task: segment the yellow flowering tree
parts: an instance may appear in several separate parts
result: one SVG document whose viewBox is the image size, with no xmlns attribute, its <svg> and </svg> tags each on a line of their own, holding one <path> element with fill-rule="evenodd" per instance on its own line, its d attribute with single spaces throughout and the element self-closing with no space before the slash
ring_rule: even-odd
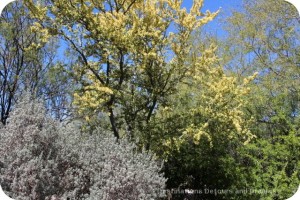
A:
<svg viewBox="0 0 300 200">
<path fill-rule="evenodd" d="M 188 61 L 191 68 L 187 75 L 178 85 L 178 92 L 168 96 L 168 100 L 166 104 L 160 106 L 157 112 L 156 118 L 152 120 L 152 127 L 162 126 L 159 130 L 163 134 L 157 134 L 157 138 L 154 137 L 153 141 L 157 145 L 156 148 L 163 147 L 163 153 L 167 159 L 169 153 L 176 149 L 180 151 L 180 147 L 190 142 L 199 145 L 200 139 L 204 137 L 208 140 L 210 148 L 214 145 L 216 138 L 226 138 L 239 141 L 246 145 L 251 139 L 255 137 L 250 131 L 249 126 L 253 119 L 245 114 L 245 110 L 250 103 L 247 99 L 250 89 L 249 83 L 258 75 L 256 73 L 244 79 L 240 84 L 236 77 L 227 75 L 219 64 L 219 59 L 216 55 L 216 46 L 212 45 L 205 50 L 193 52 L 190 56 Z M 171 122 L 178 122 L 175 126 L 167 125 Z M 170 128 L 172 134 L 167 134 Z"/>
<path fill-rule="evenodd" d="M 234 191 L 240 188 L 246 187 L 246 180 L 250 174 L 242 174 L 242 156 L 238 150 L 248 145 L 249 141 L 255 137 L 251 131 L 251 123 L 253 119 L 247 115 L 245 111 L 249 105 L 250 82 L 256 77 L 256 73 L 239 82 L 237 78 L 227 75 L 220 64 L 219 59 L 216 55 L 216 47 L 212 45 L 204 49 L 198 44 L 199 49 L 191 54 L 186 60 L 191 68 L 188 76 L 184 78 L 178 86 L 178 91 L 168 97 L 167 103 L 159 107 L 157 111 L 156 116 L 152 118 L 147 130 L 151 133 L 151 146 L 165 160 L 164 171 L 168 178 L 167 184 L 168 188 L 219 188 L 228 189 Z M 234 199 L 241 198 L 232 194 L 226 193 L 217 195 L 221 199 Z M 217 198 L 212 194 L 206 194 L 205 198 L 212 199 Z M 177 198 L 184 198 L 183 195 Z"/>
<path fill-rule="evenodd" d="M 33 15 L 39 22 L 34 25 L 32 30 L 43 34 L 40 44 L 33 44 L 32 48 L 41 47 L 51 36 L 57 36 L 65 40 L 78 56 L 78 62 L 74 67 L 74 74 L 80 82 L 80 87 L 74 95 L 74 104 L 78 109 L 79 113 L 87 119 L 100 112 L 106 114 L 116 137 L 120 137 L 119 129 L 126 129 L 133 136 L 137 125 L 149 123 L 158 105 L 163 102 L 165 97 L 172 93 L 180 81 L 189 74 L 191 67 L 186 64 L 186 56 L 190 53 L 191 45 L 187 42 L 192 32 L 212 20 L 218 13 L 202 12 L 203 0 L 196 0 L 189 11 L 182 7 L 182 0 L 105 0 L 95 1 L 71 0 L 49 1 L 48 5 L 34 4 L 32 0 L 25 0 L 25 4 L 29 7 Z"/>
</svg>

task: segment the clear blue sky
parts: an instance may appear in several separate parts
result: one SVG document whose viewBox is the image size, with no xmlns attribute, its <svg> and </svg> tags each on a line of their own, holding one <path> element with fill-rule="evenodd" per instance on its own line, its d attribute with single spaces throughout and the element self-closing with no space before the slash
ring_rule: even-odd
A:
<svg viewBox="0 0 300 200">
<path fill-rule="evenodd" d="M 219 9 L 221 7 L 226 10 L 226 9 L 230 9 L 230 7 L 237 7 L 241 5 L 242 1 L 243 0 L 204 0 L 204 6 L 203 10 L 205 11 L 206 10 L 214 11 Z M 187 8 L 190 8 L 193 2 L 193 0 L 183 0 L 183 6 Z"/>
</svg>

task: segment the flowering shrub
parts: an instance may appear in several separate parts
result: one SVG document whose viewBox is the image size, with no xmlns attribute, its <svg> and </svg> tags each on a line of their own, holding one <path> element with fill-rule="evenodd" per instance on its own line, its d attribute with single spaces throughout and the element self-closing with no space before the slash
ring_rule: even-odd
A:
<svg viewBox="0 0 300 200">
<path fill-rule="evenodd" d="M 134 144 L 125 139 L 116 140 L 112 134 L 100 130 L 99 128 L 91 134 L 81 132 L 75 123 L 64 125 L 54 121 L 47 117 L 42 103 L 31 99 L 28 94 L 21 103 L 18 104 L 12 113 L 5 127 L 0 128 L 0 138 L 1 142 L 0 151 L 0 180 L 3 190 L 10 196 L 15 199 L 108 199 L 156 199 L 165 195 L 160 192 L 165 186 L 165 179 L 159 172 L 161 168 L 155 160 L 151 152 L 138 152 Z"/>
</svg>

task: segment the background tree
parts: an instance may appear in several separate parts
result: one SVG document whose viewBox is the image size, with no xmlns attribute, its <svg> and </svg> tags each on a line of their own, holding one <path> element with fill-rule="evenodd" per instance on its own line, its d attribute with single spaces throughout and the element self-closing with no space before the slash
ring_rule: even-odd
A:
<svg viewBox="0 0 300 200">
<path fill-rule="evenodd" d="M 48 110 L 57 118 L 65 118 L 68 111 L 66 104 L 71 100 L 67 98 L 68 94 L 69 84 L 62 72 L 58 70 L 59 66 L 57 53 L 58 43 L 53 38 L 44 48 L 29 49 L 30 45 L 40 42 L 40 33 L 33 33 L 30 28 L 35 20 L 31 18 L 28 11 L 21 2 L 17 1 L 6 6 L 2 13 L 0 20 L 1 25 L 0 36 L 1 40 L 0 45 L 0 99 L 1 121 L 4 125 L 11 110 L 14 105 L 23 94 L 23 91 L 29 90 L 38 95 L 44 97 L 48 106 Z"/>
<path fill-rule="evenodd" d="M 1 58 L 1 64 L 0 68 L 1 82 L 1 121 L 4 125 L 11 109 L 12 105 L 15 101 L 15 95 L 20 87 L 20 78 L 23 73 L 32 66 L 32 62 L 29 61 L 28 57 L 25 58 L 25 49 L 35 40 L 35 36 L 29 32 L 30 22 L 26 18 L 24 8 L 18 3 L 8 5 L 4 10 L 1 15 L 1 52 L 0 50 Z M 26 73 L 25 76 L 30 76 L 31 74 Z M 31 80 L 26 77 L 27 81 L 31 82 Z M 20 10 L 16 13 L 15 10 Z M 31 85 L 36 85 L 32 82 Z"/>
<path fill-rule="evenodd" d="M 251 95 L 248 99 L 252 102 L 247 109 L 248 115 L 256 118 L 251 129 L 258 138 L 246 147 L 244 162 L 246 169 L 252 171 L 254 180 L 250 181 L 251 187 L 259 189 L 263 188 L 273 192 L 270 194 L 264 194 L 259 198 L 270 199 L 285 199 L 291 196 L 297 187 L 299 180 L 299 120 L 299 88 L 299 37 L 299 16 L 295 8 L 291 5 L 283 1 L 277 1 L 270 0 L 266 1 L 244 1 L 242 10 L 233 12 L 232 16 L 226 19 L 225 29 L 228 30 L 229 36 L 225 41 L 223 55 L 227 62 L 225 64 L 228 72 L 236 75 L 240 80 L 252 73 L 254 70 L 260 72 L 251 87 Z"/>
</svg>

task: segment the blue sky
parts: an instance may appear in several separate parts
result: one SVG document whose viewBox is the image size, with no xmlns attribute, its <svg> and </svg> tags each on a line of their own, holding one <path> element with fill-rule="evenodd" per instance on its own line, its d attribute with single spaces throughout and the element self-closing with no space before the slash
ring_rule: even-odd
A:
<svg viewBox="0 0 300 200">
<path fill-rule="evenodd" d="M 225 33 L 223 29 L 222 24 L 220 21 L 221 19 L 226 17 L 230 15 L 232 11 L 232 9 L 240 9 L 242 5 L 242 0 L 204 0 L 204 5 L 201 12 L 205 12 L 207 10 L 214 12 L 220 9 L 220 12 L 216 19 L 209 23 L 210 24 L 205 25 L 204 30 L 217 35 L 220 36 L 224 35 Z M 187 8 L 188 11 L 192 5 L 193 1 L 194 0 L 183 0 L 183 4 L 182 6 Z"/>
<path fill-rule="evenodd" d="M 230 8 L 231 7 L 237 7 L 241 5 L 242 1 L 240 0 L 204 0 L 204 6 L 203 10 L 209 10 L 213 11 L 217 10 L 221 7 L 225 10 Z M 184 0 L 183 2 L 183 6 L 187 8 L 190 8 L 192 4 L 193 0 Z"/>
</svg>

